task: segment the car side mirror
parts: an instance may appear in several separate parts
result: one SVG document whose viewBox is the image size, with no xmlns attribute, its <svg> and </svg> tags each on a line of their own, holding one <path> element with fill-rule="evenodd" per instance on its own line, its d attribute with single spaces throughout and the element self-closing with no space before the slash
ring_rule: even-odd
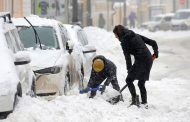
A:
<svg viewBox="0 0 190 122">
<path fill-rule="evenodd" d="M 23 52 L 22 51 L 18 52 L 14 55 L 15 59 L 14 64 L 17 65 L 22 65 L 29 64 L 31 61 L 31 59 L 27 52 Z"/>
<path fill-rule="evenodd" d="M 92 53 L 96 52 L 96 50 L 95 46 L 89 45 L 85 45 L 83 48 L 83 53 Z"/>
<path fill-rule="evenodd" d="M 68 50 L 69 54 L 71 54 L 73 50 L 73 49 L 70 48 L 68 41 L 66 43 L 66 50 Z"/>
</svg>

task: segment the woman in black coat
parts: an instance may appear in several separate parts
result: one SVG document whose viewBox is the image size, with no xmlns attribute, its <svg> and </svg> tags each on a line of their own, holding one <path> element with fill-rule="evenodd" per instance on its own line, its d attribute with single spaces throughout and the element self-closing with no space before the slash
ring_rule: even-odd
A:
<svg viewBox="0 0 190 122">
<path fill-rule="evenodd" d="M 145 81 L 149 80 L 149 76 L 153 61 L 156 58 L 158 58 L 158 48 L 157 43 L 153 40 L 147 38 L 141 35 L 135 33 L 131 30 L 129 30 L 123 26 L 121 25 L 116 25 L 113 31 L 116 37 L 117 38 L 118 38 L 121 43 L 121 47 L 122 47 L 126 62 L 128 73 L 128 75 L 126 79 L 126 83 L 128 84 L 128 87 L 132 97 L 132 101 L 131 105 L 137 105 L 138 98 L 138 94 L 137 96 L 136 93 L 135 87 L 133 83 L 134 80 L 139 80 L 138 83 L 139 88 L 140 90 L 142 102 L 140 103 L 146 105 L 147 103 L 147 94 L 145 86 Z M 148 48 L 147 48 L 146 44 L 151 45 L 154 51 L 154 54 L 152 55 Z M 133 55 L 135 60 L 133 64 L 132 66 L 132 64 L 130 55 Z"/>
</svg>

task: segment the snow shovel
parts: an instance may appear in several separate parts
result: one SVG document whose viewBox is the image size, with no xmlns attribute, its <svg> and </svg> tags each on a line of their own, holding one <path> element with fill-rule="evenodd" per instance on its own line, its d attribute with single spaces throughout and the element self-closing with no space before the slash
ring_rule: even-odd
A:
<svg viewBox="0 0 190 122">
<path fill-rule="evenodd" d="M 121 94 L 123 90 L 127 87 L 127 84 L 119 91 L 120 95 L 118 95 L 107 100 L 105 101 L 109 102 L 109 103 L 114 105 L 115 104 L 119 102 L 119 101 L 123 101 L 122 94 Z"/>
</svg>

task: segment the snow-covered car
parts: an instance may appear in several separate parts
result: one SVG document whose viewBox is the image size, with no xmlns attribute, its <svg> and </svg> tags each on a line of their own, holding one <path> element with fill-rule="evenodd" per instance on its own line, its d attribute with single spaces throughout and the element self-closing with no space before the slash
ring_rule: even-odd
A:
<svg viewBox="0 0 190 122">
<path fill-rule="evenodd" d="M 49 100 L 54 98 L 59 95 L 66 95 L 70 88 L 71 83 L 70 78 L 70 70 L 69 66 L 70 60 L 70 55 L 68 51 L 67 41 L 69 40 L 66 30 L 60 22 L 52 19 L 41 18 L 37 16 L 33 15 L 31 15 L 25 19 L 23 18 L 15 18 L 13 21 L 17 28 L 18 29 L 21 40 L 23 43 L 25 48 L 30 55 L 32 59 L 31 64 L 32 68 L 35 73 L 37 78 L 36 85 L 36 93 L 38 96 L 42 96 L 47 99 Z"/>
<path fill-rule="evenodd" d="M 11 21 L 10 14 L 8 13 L 2 13 L 4 12 L 0 13 L 0 56 L 1 58 L 0 62 L 1 66 L 0 73 L 0 116 L 6 117 L 6 116 L 14 110 L 15 104 L 18 101 L 17 96 L 22 97 L 22 94 L 35 95 L 35 80 L 36 78 L 29 64 L 31 60 L 29 56 L 26 51 L 25 53 L 23 50 L 24 48 L 19 37 L 18 32 L 16 28 Z"/>
<path fill-rule="evenodd" d="M 170 30 L 172 26 L 171 21 L 174 16 L 174 14 L 172 13 L 165 13 L 167 14 L 163 14 L 157 15 L 153 17 L 153 21 L 150 23 L 149 23 L 147 28 L 149 29 L 147 30 L 154 32 L 155 31 L 162 30 L 167 31 L 165 30 Z"/>
<path fill-rule="evenodd" d="M 70 38 L 69 44 L 68 45 L 69 47 L 72 51 L 71 55 L 72 59 L 72 69 L 73 69 L 75 73 L 72 74 L 76 76 L 71 76 L 75 79 L 72 80 L 76 81 L 79 80 L 79 89 L 83 89 L 83 88 L 87 83 L 89 79 L 91 70 L 92 60 L 96 55 L 96 50 L 95 46 L 89 44 L 88 39 L 85 32 L 84 31 L 80 26 L 76 25 L 63 24 L 64 27 L 66 28 Z"/>
<path fill-rule="evenodd" d="M 172 24 L 172 30 L 187 30 L 189 28 L 190 24 L 190 9 L 181 9 L 176 12 L 174 17 L 171 22 Z"/>
</svg>

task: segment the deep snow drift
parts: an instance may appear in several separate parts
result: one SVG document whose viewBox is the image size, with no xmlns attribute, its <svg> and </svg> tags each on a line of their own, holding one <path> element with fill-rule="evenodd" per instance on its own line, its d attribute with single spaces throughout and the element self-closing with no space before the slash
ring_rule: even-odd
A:
<svg viewBox="0 0 190 122">
<path fill-rule="evenodd" d="M 141 108 L 134 107 L 126 108 L 129 104 L 130 96 L 128 89 L 124 90 L 123 94 L 125 102 L 121 102 L 115 105 L 111 105 L 104 100 L 101 95 L 97 95 L 94 99 L 88 99 L 87 94 L 80 95 L 77 90 L 77 88 L 71 92 L 71 95 L 67 96 L 61 96 L 51 101 L 47 101 L 40 98 L 33 98 L 25 96 L 20 100 L 14 112 L 15 113 L 10 114 L 6 120 L 0 120 L 0 121 L 11 122 L 64 122 L 62 121 L 71 122 L 103 122 L 107 121 L 118 122 L 188 122 L 190 119 L 190 91 L 189 93 L 190 85 L 190 66 L 189 62 L 190 56 L 189 52 L 190 42 L 189 40 L 190 36 L 190 31 L 178 32 L 171 32 L 173 31 L 151 33 L 147 31 L 133 30 L 138 33 L 154 39 L 158 42 L 160 54 L 159 59 L 155 60 L 152 70 L 151 74 L 150 79 L 146 84 L 148 95 L 149 108 L 148 110 Z M 122 87 L 125 83 L 125 78 L 127 74 L 124 57 L 118 40 L 114 36 L 112 32 L 108 32 L 104 30 L 98 28 L 92 27 L 86 27 L 85 30 L 89 38 L 91 44 L 96 45 L 99 54 L 105 55 L 108 59 L 112 60 L 117 66 L 118 72 L 117 77 L 118 75 L 119 85 Z M 139 93 L 138 87 L 136 86 L 137 93 Z M 134 81 L 135 85 L 137 84 L 137 81 Z"/>
</svg>

